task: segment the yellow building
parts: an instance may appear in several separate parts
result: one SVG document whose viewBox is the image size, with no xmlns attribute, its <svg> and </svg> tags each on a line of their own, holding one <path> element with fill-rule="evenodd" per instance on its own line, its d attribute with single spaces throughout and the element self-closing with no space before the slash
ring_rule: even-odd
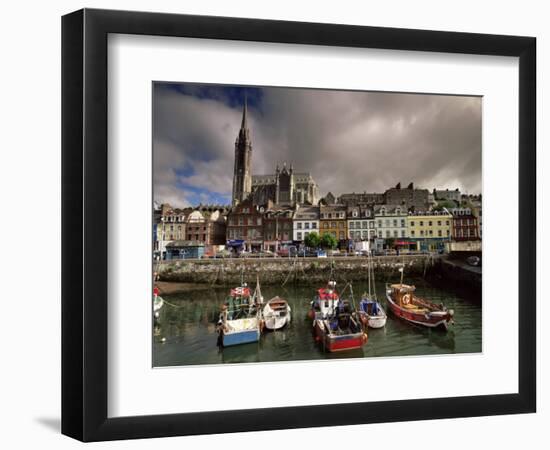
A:
<svg viewBox="0 0 550 450">
<path fill-rule="evenodd" d="M 330 205 L 324 206 L 323 204 L 320 208 L 320 215 L 319 232 L 321 236 L 326 233 L 329 233 L 339 241 L 345 241 L 348 235 L 346 214 L 347 210 L 347 207 L 342 205 Z"/>
<path fill-rule="evenodd" d="M 445 242 L 449 242 L 451 238 L 452 222 L 452 216 L 445 208 L 441 211 L 419 212 L 410 212 L 407 218 L 408 240 L 417 242 L 417 250 L 422 251 L 438 251 L 444 249 Z"/>
</svg>

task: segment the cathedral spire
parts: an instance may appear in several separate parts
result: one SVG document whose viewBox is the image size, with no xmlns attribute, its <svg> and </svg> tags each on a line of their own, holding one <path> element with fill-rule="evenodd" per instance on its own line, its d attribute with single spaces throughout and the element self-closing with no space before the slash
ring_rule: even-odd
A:
<svg viewBox="0 0 550 450">
<path fill-rule="evenodd" d="M 241 129 L 247 129 L 247 94 L 245 90 L 245 97 L 243 109 L 243 114 L 242 118 Z"/>
</svg>

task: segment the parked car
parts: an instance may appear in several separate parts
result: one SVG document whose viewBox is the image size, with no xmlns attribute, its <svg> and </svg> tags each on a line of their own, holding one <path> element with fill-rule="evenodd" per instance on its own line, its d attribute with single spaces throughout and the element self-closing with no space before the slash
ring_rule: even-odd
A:
<svg viewBox="0 0 550 450">
<path fill-rule="evenodd" d="M 481 264 L 481 259 L 477 256 L 471 256 L 466 259 L 466 261 L 467 263 L 472 266 L 480 266 Z"/>
</svg>

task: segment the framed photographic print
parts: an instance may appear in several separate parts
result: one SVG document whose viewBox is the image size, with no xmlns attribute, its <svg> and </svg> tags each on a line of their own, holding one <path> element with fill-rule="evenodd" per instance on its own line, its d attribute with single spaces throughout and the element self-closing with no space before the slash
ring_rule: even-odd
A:
<svg viewBox="0 0 550 450">
<path fill-rule="evenodd" d="M 62 433 L 84 441 L 122 439 L 534 412 L 536 403 L 535 200 L 535 38 L 523 37 L 86 9 L 62 17 L 63 158 Z"/>
</svg>

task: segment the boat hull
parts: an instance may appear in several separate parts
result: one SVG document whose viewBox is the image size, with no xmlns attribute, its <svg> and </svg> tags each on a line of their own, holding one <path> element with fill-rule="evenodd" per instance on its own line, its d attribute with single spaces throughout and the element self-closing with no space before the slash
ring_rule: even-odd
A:
<svg viewBox="0 0 550 450">
<path fill-rule="evenodd" d="M 389 306 L 392 313 L 397 317 L 410 323 L 430 328 L 439 328 L 444 330 L 448 330 L 448 326 L 452 319 L 452 317 L 447 311 L 440 311 L 424 313 L 419 313 L 402 308 L 394 302 L 390 294 L 388 292 L 387 297 Z"/>
<path fill-rule="evenodd" d="M 326 332 L 326 328 L 321 321 L 315 320 L 314 327 L 316 338 L 316 340 L 320 342 L 326 352 L 336 352 L 352 350 L 361 348 L 367 341 L 367 336 L 365 333 L 361 332 L 339 335 Z"/>
<path fill-rule="evenodd" d="M 368 327 L 375 329 L 379 329 L 385 327 L 387 319 L 387 318 L 386 314 L 382 316 L 369 316 L 367 320 Z"/>
<path fill-rule="evenodd" d="M 226 347 L 244 344 L 257 342 L 259 341 L 260 333 L 259 329 L 253 329 L 255 330 L 250 330 L 234 332 L 227 333 L 223 332 L 222 335 L 222 346 Z"/>
<path fill-rule="evenodd" d="M 276 330 L 280 329 L 284 327 L 289 323 L 290 323 L 290 316 L 286 316 L 288 317 L 265 317 L 264 320 L 264 324 L 266 329 L 271 330 Z"/>
</svg>

